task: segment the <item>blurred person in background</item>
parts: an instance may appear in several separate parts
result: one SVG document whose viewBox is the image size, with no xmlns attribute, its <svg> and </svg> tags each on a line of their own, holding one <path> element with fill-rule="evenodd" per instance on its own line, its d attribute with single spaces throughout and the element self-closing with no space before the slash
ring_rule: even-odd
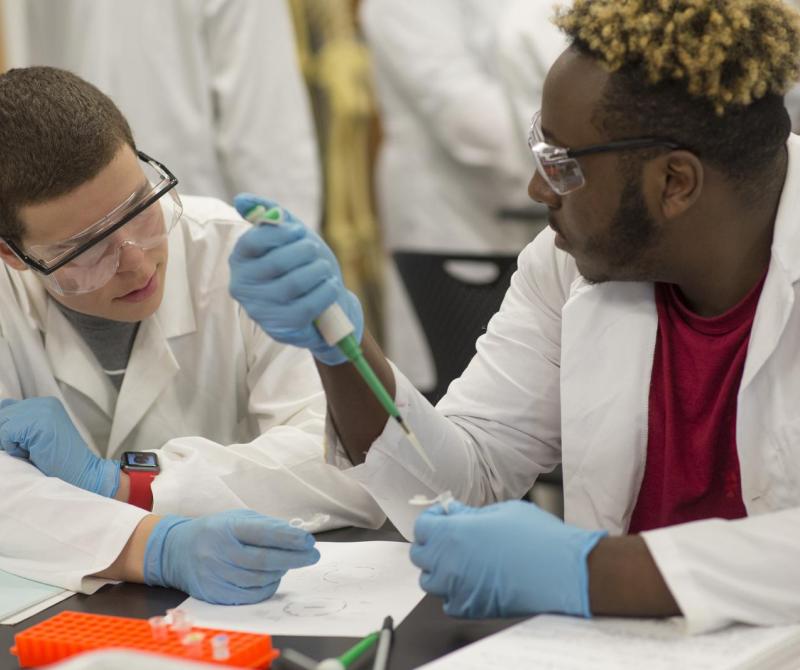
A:
<svg viewBox="0 0 800 670">
<path fill-rule="evenodd" d="M 384 134 L 377 167 L 378 206 L 387 253 L 401 250 L 516 255 L 542 227 L 525 196 L 531 160 L 520 140 L 527 133 L 531 110 L 537 107 L 545 74 L 567 42 L 548 20 L 551 0 L 439 0 L 435 2 L 404 2 L 400 0 L 363 0 L 359 17 L 372 54 Z M 418 388 L 429 389 L 435 382 L 427 346 L 412 308 L 393 263 L 387 262 L 385 305 L 385 344 L 388 356 L 400 366 Z M 518 210 L 521 218 L 501 217 L 501 210 Z"/>
<path fill-rule="evenodd" d="M 109 94 L 128 119 L 138 141 L 180 175 L 183 192 L 213 196 L 228 201 L 239 191 L 254 190 L 267 193 L 290 206 L 313 226 L 319 226 L 321 192 L 318 153 L 308 96 L 296 56 L 294 30 L 285 0 L 59 0 L 6 0 L 6 29 L 10 41 L 8 66 L 51 65 L 72 71 Z"/>
<path fill-rule="evenodd" d="M 793 88 L 789 91 L 785 97 L 785 104 L 791 119 L 793 132 L 797 133 L 800 132 L 800 82 L 797 82 Z M 788 4 L 800 9 L 800 0 L 788 0 Z"/>
</svg>

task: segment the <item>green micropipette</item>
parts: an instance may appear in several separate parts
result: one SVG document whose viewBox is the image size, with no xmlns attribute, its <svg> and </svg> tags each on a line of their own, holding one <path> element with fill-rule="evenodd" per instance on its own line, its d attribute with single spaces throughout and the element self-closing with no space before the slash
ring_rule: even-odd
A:
<svg viewBox="0 0 800 670">
<path fill-rule="evenodd" d="M 346 668 L 348 667 L 356 661 L 378 641 L 380 633 L 376 631 L 370 634 L 339 656 L 337 660 Z"/>
<path fill-rule="evenodd" d="M 436 469 L 421 444 L 401 415 L 392 398 L 365 358 L 359 343 L 354 334 L 354 327 L 338 303 L 333 303 L 313 322 L 327 344 L 337 347 L 355 367 L 384 409 L 399 424 L 408 440 L 432 471 Z M 245 217 L 250 223 L 280 225 L 284 219 L 283 209 L 277 207 L 267 208 L 262 205 L 256 205 L 247 212 Z"/>
<path fill-rule="evenodd" d="M 284 660 L 305 670 L 346 670 L 363 656 L 379 640 L 380 630 L 368 635 L 338 657 L 328 658 L 318 662 L 311 658 L 292 649 L 285 648 L 281 652 L 281 656 Z"/>
</svg>

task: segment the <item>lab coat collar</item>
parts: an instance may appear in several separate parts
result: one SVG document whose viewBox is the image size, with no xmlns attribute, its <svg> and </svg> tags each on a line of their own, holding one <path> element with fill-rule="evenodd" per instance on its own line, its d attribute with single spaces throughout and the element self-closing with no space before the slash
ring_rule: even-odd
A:
<svg viewBox="0 0 800 670">
<path fill-rule="evenodd" d="M 642 477 L 646 452 L 648 387 L 657 327 L 657 319 L 652 284 L 640 282 L 612 282 L 590 285 L 580 278 L 573 284 L 570 297 L 562 310 L 561 405 L 564 482 L 567 518 L 574 518 L 576 509 L 583 510 L 580 515 L 584 523 L 591 518 L 591 527 L 603 527 L 614 533 L 624 533 L 632 510 L 631 490 L 637 490 Z"/>
<path fill-rule="evenodd" d="M 141 323 L 128 364 L 127 370 L 117 400 L 107 450 L 108 455 L 114 454 L 179 370 L 180 366 L 170 347 L 164 330 L 157 316 L 145 320 Z"/>
<path fill-rule="evenodd" d="M 777 212 L 773 236 L 772 255 L 779 261 L 787 280 L 792 284 L 800 279 L 800 255 L 798 251 L 800 247 L 800 136 L 791 133 L 787 142 L 788 158 L 787 172 Z"/>
<path fill-rule="evenodd" d="M 74 388 L 92 400 L 108 416 L 113 415 L 116 391 L 99 364 L 94 354 L 51 298 L 47 302 L 45 328 L 45 348 L 47 357 L 51 362 L 54 378 Z"/>
<path fill-rule="evenodd" d="M 49 296 L 41 282 L 32 271 L 17 272 L 12 270 L 9 274 L 23 312 L 32 326 L 41 333 L 46 354 L 52 368 L 53 376 L 58 380 L 74 388 L 89 398 L 104 412 L 110 416 L 113 411 L 116 392 L 88 346 L 74 329 Z"/>
<path fill-rule="evenodd" d="M 788 159 L 787 172 L 775 220 L 769 267 L 754 319 L 740 390 L 747 388 L 774 350 L 784 330 L 794 305 L 794 283 L 800 279 L 800 193 L 800 137 L 792 134 L 787 141 Z"/>
</svg>

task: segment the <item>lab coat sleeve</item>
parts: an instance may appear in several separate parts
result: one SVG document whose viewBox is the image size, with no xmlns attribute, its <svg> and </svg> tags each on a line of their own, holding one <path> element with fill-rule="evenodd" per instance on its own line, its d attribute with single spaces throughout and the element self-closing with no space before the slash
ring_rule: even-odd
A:
<svg viewBox="0 0 800 670">
<path fill-rule="evenodd" d="M 686 620 L 689 633 L 701 633 L 724 627 L 735 622 L 757 625 L 795 624 L 800 620 L 800 508 L 793 508 L 732 521 L 717 519 L 704 520 L 646 532 L 642 534 L 658 567 Z"/>
<path fill-rule="evenodd" d="M 525 139 L 516 134 L 511 111 L 504 96 L 502 86 L 478 60 L 467 41 L 463 20 L 463 6 L 460 0 L 439 0 L 435 2 L 399 2 L 395 0 L 368 0 L 362 4 L 361 22 L 380 76 L 389 77 L 404 99 L 424 121 L 431 130 L 431 135 L 453 159 L 466 165 L 491 168 L 501 174 L 509 174 L 507 155 L 519 152 L 518 146 Z"/>
<path fill-rule="evenodd" d="M 119 555 L 138 524 L 148 514 L 144 510 L 82 490 L 55 478 L 44 476 L 33 464 L 0 451 L 0 539 L 0 569 L 34 580 L 85 593 L 92 593 L 110 581 L 89 576 L 107 568 Z"/>
<path fill-rule="evenodd" d="M 560 342 L 560 309 L 567 296 L 571 278 L 564 256 L 553 248 L 551 233 L 544 232 L 523 251 L 509 290 L 498 313 L 491 319 L 486 334 L 478 340 L 476 356 L 434 409 L 398 370 L 394 369 L 397 385 L 396 400 L 400 411 L 408 421 L 436 467 L 432 473 L 404 437 L 396 422 L 388 422 L 383 432 L 372 445 L 365 462 L 352 468 L 330 429 L 328 438 L 334 442 L 328 459 L 364 485 L 403 534 L 410 539 L 418 509 L 407 502 L 415 494 L 435 495 L 449 489 L 461 502 L 477 505 L 524 496 L 539 474 L 553 469 L 560 461 L 560 405 L 559 382 Z"/>
<path fill-rule="evenodd" d="M 278 201 L 312 228 L 319 229 L 321 210 L 321 181 L 316 137 L 308 95 L 298 61 L 293 28 L 287 2 L 275 0 L 218 0 L 207 4 L 205 21 L 209 58 L 209 66 L 216 113 L 218 151 L 231 189 L 253 192 Z"/>
<path fill-rule="evenodd" d="M 159 452 L 163 472 L 153 482 L 154 512 L 197 516 L 227 509 L 250 508 L 267 515 L 286 519 L 301 518 L 307 521 L 319 513 L 328 516 L 312 528 L 317 531 L 346 526 L 379 527 L 386 518 L 364 487 L 324 460 L 323 450 L 325 399 L 312 357 L 307 351 L 279 344 L 270 338 L 240 310 L 240 324 L 247 354 L 249 399 L 246 413 L 257 419 L 260 436 L 248 443 L 223 445 L 199 437 L 186 437 L 170 440 Z"/>
</svg>

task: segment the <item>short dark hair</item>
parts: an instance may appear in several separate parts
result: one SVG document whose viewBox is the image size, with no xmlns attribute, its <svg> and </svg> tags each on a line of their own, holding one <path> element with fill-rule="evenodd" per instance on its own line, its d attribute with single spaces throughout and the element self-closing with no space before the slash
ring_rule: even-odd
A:
<svg viewBox="0 0 800 670">
<path fill-rule="evenodd" d="M 781 95 L 769 94 L 746 106 L 730 106 L 721 117 L 707 100 L 687 96 L 680 83 L 669 81 L 649 86 L 636 69 L 629 66 L 614 73 L 610 76 L 601 100 L 593 115 L 593 124 L 611 139 L 648 136 L 668 138 L 719 170 L 749 198 L 758 198 L 775 176 L 773 169 L 791 131 L 791 122 Z M 635 158 L 626 155 L 625 160 L 636 162 Z M 643 159 L 647 156 L 642 153 L 637 157 Z"/>
<path fill-rule="evenodd" d="M 657 136 L 671 139 L 722 171 L 730 179 L 742 185 L 766 184 L 773 176 L 770 171 L 792 128 L 782 98 L 800 74 L 800 14 L 779 0 L 575 0 L 570 8 L 558 11 L 555 22 L 572 40 L 572 45 L 610 71 L 609 80 L 593 120 L 598 129 L 619 139 L 638 136 Z"/>
<path fill-rule="evenodd" d="M 24 233 L 24 227 L 17 213 L 22 206 L 40 203 L 68 193 L 95 176 L 108 165 L 125 143 L 135 150 L 135 145 L 129 125 L 122 114 L 109 97 L 92 85 L 70 72 L 52 67 L 31 67 L 10 70 L 0 76 L 0 237 L 19 243 Z"/>
</svg>

